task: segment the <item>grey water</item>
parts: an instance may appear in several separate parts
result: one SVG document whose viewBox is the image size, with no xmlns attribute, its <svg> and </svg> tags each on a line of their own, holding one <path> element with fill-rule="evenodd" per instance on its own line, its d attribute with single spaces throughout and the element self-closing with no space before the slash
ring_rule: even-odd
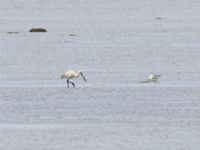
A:
<svg viewBox="0 0 200 150">
<path fill-rule="evenodd" d="M 0 149 L 9 150 L 61 150 L 65 149 L 78 150 L 102 149 L 113 150 L 119 149 L 128 150 L 132 149 L 147 150 L 199 150 L 200 128 L 200 73 L 199 69 L 200 63 L 200 15 L 200 2 L 183 0 L 169 1 L 156 0 L 152 1 L 128 0 L 59 0 L 55 1 L 41 0 L 20 1 L 2 0 L 0 7 L 0 138 Z M 76 88 L 67 88 L 66 80 L 61 80 L 61 74 L 70 69 L 82 71 L 87 79 L 86 83 L 80 78 L 75 79 Z M 140 83 L 148 78 L 150 73 L 156 73 L 162 75 L 158 83 Z M 47 33 L 33 33 L 27 32 L 34 27 L 41 27 L 46 29 Z"/>
</svg>

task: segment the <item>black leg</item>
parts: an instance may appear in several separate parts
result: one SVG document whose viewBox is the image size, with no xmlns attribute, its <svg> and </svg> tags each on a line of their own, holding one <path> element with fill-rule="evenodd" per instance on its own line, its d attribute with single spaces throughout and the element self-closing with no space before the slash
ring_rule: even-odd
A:
<svg viewBox="0 0 200 150">
<path fill-rule="evenodd" d="M 74 88 L 75 86 L 76 85 L 72 82 L 68 80 L 70 79 L 67 79 L 66 81 L 69 89 L 69 84 L 70 82 L 73 86 Z"/>
<path fill-rule="evenodd" d="M 69 89 L 69 80 L 68 79 L 66 80 L 68 87 Z"/>
<path fill-rule="evenodd" d="M 73 86 L 74 88 L 75 86 L 76 85 L 72 82 L 68 82 L 71 83 Z"/>
</svg>

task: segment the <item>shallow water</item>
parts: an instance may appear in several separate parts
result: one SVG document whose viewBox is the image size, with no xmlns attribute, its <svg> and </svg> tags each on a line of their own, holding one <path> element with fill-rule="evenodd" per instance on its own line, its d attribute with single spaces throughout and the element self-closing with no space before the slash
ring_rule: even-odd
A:
<svg viewBox="0 0 200 150">
<path fill-rule="evenodd" d="M 92 149 L 128 149 L 154 150 L 158 149 L 169 150 L 199 150 L 200 126 L 200 73 L 199 69 L 200 63 L 200 44 L 199 27 L 200 21 L 199 16 L 200 10 L 198 1 L 190 1 L 181 0 L 164 2 L 159 0 L 153 1 L 148 0 L 143 2 L 138 0 L 131 1 L 127 0 L 79 1 L 64 0 L 50 1 L 44 0 L 16 1 L 4 0 L 0 7 L 0 69 L 0 149 L 9 150 L 23 150 L 27 149 L 52 150 L 70 149 L 75 150 Z M 61 74 L 69 69 L 82 70 L 87 79 L 86 83 L 80 78 L 74 80 L 77 88 L 67 88 L 66 81 L 60 79 Z M 145 84 L 139 82 L 146 80 L 150 73 L 163 74 L 158 83 L 151 83 Z M 47 33 L 31 33 L 27 32 L 33 27 L 42 27 L 47 29 Z M 19 32 L 11 35 L 7 32 Z"/>
</svg>

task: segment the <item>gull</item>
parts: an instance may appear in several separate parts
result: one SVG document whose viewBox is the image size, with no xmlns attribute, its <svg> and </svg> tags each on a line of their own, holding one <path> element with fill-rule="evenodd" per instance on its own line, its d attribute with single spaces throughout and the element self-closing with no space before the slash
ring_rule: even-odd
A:
<svg viewBox="0 0 200 150">
<path fill-rule="evenodd" d="M 161 74 L 150 74 L 147 80 L 145 81 L 141 81 L 141 83 L 146 83 L 153 82 L 157 82 L 159 78 L 160 76 L 161 78 Z"/>
</svg>

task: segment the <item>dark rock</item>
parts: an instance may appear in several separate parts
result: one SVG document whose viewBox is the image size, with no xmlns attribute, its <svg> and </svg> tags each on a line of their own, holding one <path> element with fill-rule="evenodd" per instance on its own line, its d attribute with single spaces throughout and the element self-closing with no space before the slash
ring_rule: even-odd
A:
<svg viewBox="0 0 200 150">
<path fill-rule="evenodd" d="M 158 17 L 154 19 L 161 20 L 164 18 Z"/>
<path fill-rule="evenodd" d="M 47 32 L 46 29 L 42 28 L 33 28 L 28 31 L 30 32 Z"/>
<path fill-rule="evenodd" d="M 64 43 L 70 43 L 72 41 L 64 41 Z"/>
<path fill-rule="evenodd" d="M 6 32 L 9 34 L 18 34 L 18 32 Z"/>
<path fill-rule="evenodd" d="M 69 36 L 78 36 L 75 34 L 69 34 Z"/>
</svg>

